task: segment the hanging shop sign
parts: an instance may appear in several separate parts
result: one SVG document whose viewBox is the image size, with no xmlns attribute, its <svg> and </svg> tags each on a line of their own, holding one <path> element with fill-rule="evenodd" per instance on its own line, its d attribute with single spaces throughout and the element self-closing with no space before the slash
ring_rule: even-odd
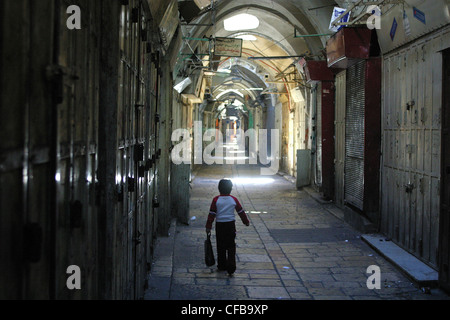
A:
<svg viewBox="0 0 450 320">
<path fill-rule="evenodd" d="M 377 29 L 378 39 L 383 54 L 387 53 L 427 34 L 437 30 L 445 26 L 450 23 L 450 16 L 448 13 L 448 0 L 408 0 L 408 6 L 397 5 L 382 14 L 380 23 L 381 29 Z"/>
<path fill-rule="evenodd" d="M 193 103 L 191 104 L 201 103 L 203 102 L 206 88 L 206 81 L 204 77 L 204 71 L 202 70 L 199 72 L 191 75 L 192 80 L 191 85 L 187 87 L 186 91 L 183 91 L 182 98 L 183 103 L 186 104 Z"/>
<path fill-rule="evenodd" d="M 413 7 L 413 13 L 415 18 L 424 24 L 426 24 L 426 18 L 425 13 L 415 7 Z"/>
<path fill-rule="evenodd" d="M 398 24 L 396 18 L 394 18 L 393 21 L 390 32 L 390 37 L 392 41 L 394 41 L 395 35 L 397 31 Z"/>
<path fill-rule="evenodd" d="M 242 49 L 243 41 L 242 39 L 228 38 L 216 38 L 215 40 L 215 44 L 214 55 L 218 56 L 235 57 L 241 57 L 242 53 Z"/>
<path fill-rule="evenodd" d="M 405 37 L 408 38 L 411 36 L 411 29 L 408 16 L 405 10 L 403 10 L 403 25 L 405 33 Z"/>
<path fill-rule="evenodd" d="M 237 109 L 232 107 L 227 107 L 226 110 L 226 116 L 229 117 L 238 117 L 239 115 Z"/>
<path fill-rule="evenodd" d="M 372 43 L 372 32 L 375 32 L 365 27 L 348 27 L 342 29 L 331 37 L 327 42 L 326 48 L 327 54 L 327 63 L 329 68 L 345 69 L 354 64 L 360 60 L 369 59 L 371 48 L 377 44 Z"/>
<path fill-rule="evenodd" d="M 334 7 L 333 13 L 332 16 L 330 23 L 329 30 L 335 32 L 339 31 L 345 25 L 334 26 L 332 25 L 334 21 L 342 15 L 346 10 L 345 8 Z M 349 22 L 351 14 L 351 12 L 348 12 L 345 16 L 338 21 L 338 23 L 344 23 Z"/>
</svg>

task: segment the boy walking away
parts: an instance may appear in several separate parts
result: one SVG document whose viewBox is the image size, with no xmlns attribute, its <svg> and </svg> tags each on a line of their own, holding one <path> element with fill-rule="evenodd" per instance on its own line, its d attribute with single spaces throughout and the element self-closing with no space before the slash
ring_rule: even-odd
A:
<svg viewBox="0 0 450 320">
<path fill-rule="evenodd" d="M 235 239 L 236 235 L 235 218 L 235 211 L 236 211 L 245 225 L 249 226 L 250 223 L 245 212 L 237 198 L 231 195 L 230 195 L 233 185 L 231 180 L 223 179 L 219 182 L 218 188 L 221 195 L 215 197 L 212 202 L 206 225 L 206 233 L 209 234 L 212 228 L 212 224 L 215 218 L 216 220 L 216 234 L 218 261 L 217 266 L 219 271 L 227 271 L 230 276 L 236 271 L 236 248 Z"/>
</svg>

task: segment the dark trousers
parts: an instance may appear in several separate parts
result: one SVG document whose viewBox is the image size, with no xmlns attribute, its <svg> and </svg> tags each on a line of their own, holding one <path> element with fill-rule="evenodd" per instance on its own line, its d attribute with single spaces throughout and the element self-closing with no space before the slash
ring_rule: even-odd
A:
<svg viewBox="0 0 450 320">
<path fill-rule="evenodd" d="M 230 274 L 235 272 L 236 268 L 236 246 L 235 241 L 236 235 L 235 220 L 230 222 L 216 222 L 216 230 L 217 252 L 218 259 L 217 266 L 219 270 L 225 270 Z"/>
</svg>

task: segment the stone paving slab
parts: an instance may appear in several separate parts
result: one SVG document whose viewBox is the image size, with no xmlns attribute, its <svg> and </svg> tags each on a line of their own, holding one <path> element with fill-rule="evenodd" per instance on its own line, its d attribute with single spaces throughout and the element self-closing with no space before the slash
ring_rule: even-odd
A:
<svg viewBox="0 0 450 320">
<path fill-rule="evenodd" d="M 202 166 L 196 173 L 192 183 L 190 203 L 190 225 L 172 224 L 169 238 L 158 239 L 151 271 L 148 280 L 148 288 L 144 299 L 153 300 L 161 299 L 170 300 L 321 300 L 422 300 L 450 299 L 447 294 L 433 288 L 430 294 L 425 294 L 388 261 L 361 239 L 361 235 L 335 215 L 329 202 L 318 201 L 310 195 L 312 191 L 297 190 L 292 182 L 279 175 L 261 178 L 258 167 L 246 165 Z M 232 194 L 238 198 L 248 214 L 251 223 L 249 227 L 244 226 L 237 216 L 237 270 L 233 277 L 204 265 L 203 244 L 206 236 L 204 228 L 212 198 L 218 194 L 217 185 L 220 178 L 241 178 L 234 186 Z M 381 273 L 381 288 L 373 290 L 367 289 L 367 268 L 372 265 L 380 266 Z M 214 228 L 212 234 L 213 248 L 216 253 Z"/>
</svg>

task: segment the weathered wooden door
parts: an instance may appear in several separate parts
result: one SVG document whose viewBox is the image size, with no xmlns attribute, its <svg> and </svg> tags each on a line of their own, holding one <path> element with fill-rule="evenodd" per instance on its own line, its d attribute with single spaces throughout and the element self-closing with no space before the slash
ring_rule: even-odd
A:
<svg viewBox="0 0 450 320">
<path fill-rule="evenodd" d="M 385 56 L 383 64 L 383 105 L 382 110 L 383 142 L 381 202 L 381 231 L 389 236 L 395 242 L 416 256 L 437 269 L 438 265 L 439 221 L 441 198 L 441 186 L 442 102 L 442 51 L 444 43 L 448 37 L 448 30 L 419 41 L 401 50 Z"/>
</svg>

